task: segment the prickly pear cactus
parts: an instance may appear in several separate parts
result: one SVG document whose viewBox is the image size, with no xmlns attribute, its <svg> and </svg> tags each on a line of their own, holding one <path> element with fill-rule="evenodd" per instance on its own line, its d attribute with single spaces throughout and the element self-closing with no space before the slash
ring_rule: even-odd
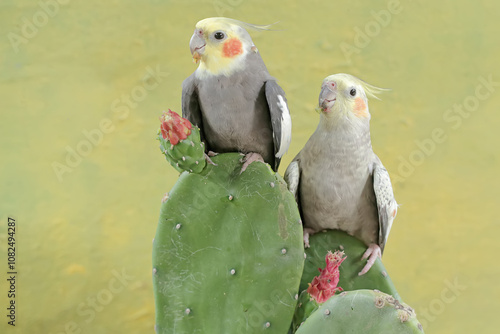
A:
<svg viewBox="0 0 500 334">
<path fill-rule="evenodd" d="M 361 276 L 358 275 L 366 263 L 366 260 L 362 261 L 361 258 L 367 247 L 364 243 L 342 231 L 334 230 L 328 230 L 310 236 L 310 248 L 306 248 L 306 258 L 304 268 L 304 272 L 301 281 L 300 292 L 308 288 L 308 284 L 318 272 L 318 268 L 322 268 L 325 263 L 325 254 L 331 250 L 343 250 L 347 258 L 342 264 L 340 268 L 340 279 L 338 285 L 346 291 L 362 289 L 376 289 L 391 295 L 400 301 L 402 301 L 394 285 L 380 259 L 377 259 L 375 263 L 367 273 Z"/>
<path fill-rule="evenodd" d="M 153 244 L 153 279 L 156 309 L 156 333 L 190 334 L 195 333 L 286 333 L 293 317 L 304 259 L 300 218 L 294 199 L 282 178 L 267 165 L 259 162 L 253 163 L 241 174 L 241 155 L 236 152 L 213 156 L 213 164 L 207 164 L 200 170 L 186 167 L 179 163 L 178 167 L 194 170 L 183 172 L 162 204 L 159 222 Z M 173 161 L 176 168 L 178 160 L 188 161 L 189 155 L 185 150 L 194 147 L 190 144 L 179 150 Z M 161 143 L 169 158 L 175 156 L 168 150 L 176 150 L 176 145 Z M 200 145 L 199 138 L 186 137 L 183 141 L 192 140 L 195 146 Z"/>
<path fill-rule="evenodd" d="M 343 251 L 335 251 L 335 254 L 330 251 L 329 250 L 325 258 L 326 264 L 324 269 L 319 268 L 320 274 L 313 279 L 311 283 L 308 284 L 307 290 L 301 293 L 295 314 L 293 320 L 292 329 L 295 330 L 315 311 L 319 308 L 321 304 L 333 297 L 338 292 L 343 291 L 343 288 L 337 285 L 340 279 L 340 266 L 346 259 L 345 255 Z"/>
<path fill-rule="evenodd" d="M 331 333 L 423 333 L 422 327 L 416 318 L 415 312 L 407 305 L 401 302 L 395 288 L 379 259 L 365 275 L 357 275 L 365 265 L 365 261 L 360 260 L 367 247 L 359 240 L 341 231 L 326 231 L 309 237 L 311 248 L 306 250 L 307 257 L 301 284 L 301 290 L 308 289 L 301 293 L 293 320 L 291 332 L 299 334 L 314 333 L 326 334 Z M 379 289 L 391 292 L 392 296 L 380 291 Z M 338 249 L 333 254 L 329 249 Z M 335 295 L 336 291 L 345 291 Z"/>
<path fill-rule="evenodd" d="M 180 172 L 187 171 L 198 173 L 202 171 L 206 164 L 204 150 L 204 144 L 200 140 L 199 128 L 193 127 L 189 121 L 180 117 L 178 114 L 169 109 L 168 112 L 164 112 L 160 119 L 161 121 L 161 126 L 158 132 L 158 139 L 160 142 L 160 149 L 172 166 Z"/>
<path fill-rule="evenodd" d="M 313 333 L 330 334 L 336 333 L 395 334 L 415 333 L 422 334 L 423 330 L 421 325 L 416 318 L 415 312 L 412 308 L 389 295 L 376 290 L 357 290 L 353 291 L 346 291 L 332 297 L 320 305 L 314 301 L 309 301 L 309 295 L 305 292 L 301 295 L 298 309 L 303 308 L 303 313 L 311 312 L 303 323 L 294 326 L 295 334 L 309 334 Z M 316 303 L 312 306 L 308 303 Z"/>
</svg>

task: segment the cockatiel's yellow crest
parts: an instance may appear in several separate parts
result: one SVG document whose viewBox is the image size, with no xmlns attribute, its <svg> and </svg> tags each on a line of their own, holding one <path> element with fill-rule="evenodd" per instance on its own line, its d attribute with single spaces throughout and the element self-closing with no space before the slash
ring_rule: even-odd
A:
<svg viewBox="0 0 500 334">
<path fill-rule="evenodd" d="M 192 37 L 190 41 L 190 47 L 193 58 L 196 63 L 200 62 L 197 75 L 201 77 L 208 75 L 218 75 L 222 74 L 227 76 L 231 75 L 234 71 L 242 68 L 244 64 L 244 60 L 247 54 L 251 52 L 257 52 L 257 49 L 245 28 L 256 30 L 267 30 L 269 26 L 259 26 L 246 23 L 232 19 L 220 17 L 203 19 L 197 23 Z"/>
</svg>

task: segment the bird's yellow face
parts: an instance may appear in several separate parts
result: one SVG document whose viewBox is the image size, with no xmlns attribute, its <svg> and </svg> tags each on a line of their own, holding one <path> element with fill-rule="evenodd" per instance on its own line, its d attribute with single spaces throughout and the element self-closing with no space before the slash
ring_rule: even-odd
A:
<svg viewBox="0 0 500 334">
<path fill-rule="evenodd" d="M 368 118 L 369 114 L 368 109 L 365 92 L 361 86 L 350 80 L 339 75 L 333 75 L 326 78 L 323 82 L 321 92 L 319 98 L 319 108 L 325 113 L 337 113 L 345 115 L 351 115 L 360 118 Z"/>
<path fill-rule="evenodd" d="M 360 80 L 349 75 L 345 74 L 335 74 L 324 79 L 319 97 L 319 111 L 323 112 L 327 118 L 347 117 L 349 119 L 356 119 L 361 120 L 370 118 L 366 94 L 362 84 L 360 84 Z"/>
<path fill-rule="evenodd" d="M 221 18 L 210 18 L 198 22 L 190 42 L 190 47 L 193 59 L 196 63 L 201 62 L 197 71 L 207 74 L 218 75 L 220 74 L 229 75 L 235 70 L 242 67 L 244 57 L 252 48 L 253 44 L 248 34 L 244 29 Z"/>
</svg>

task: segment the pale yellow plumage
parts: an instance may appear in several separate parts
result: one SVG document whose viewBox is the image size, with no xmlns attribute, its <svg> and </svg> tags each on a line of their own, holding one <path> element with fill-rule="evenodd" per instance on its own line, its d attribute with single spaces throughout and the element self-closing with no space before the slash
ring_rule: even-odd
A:
<svg viewBox="0 0 500 334">
<path fill-rule="evenodd" d="M 242 68 L 245 57 L 249 52 L 255 52 L 256 49 L 252 41 L 245 28 L 255 30 L 268 30 L 269 26 L 260 26 L 247 23 L 232 19 L 220 17 L 203 19 L 197 23 L 195 31 L 201 31 L 203 37 L 206 42 L 203 54 L 196 54 L 195 61 L 201 60 L 197 73 L 198 77 L 209 75 L 217 75 L 222 74 L 227 76 L 232 74 L 235 71 Z M 220 31 L 227 35 L 223 41 L 218 41 L 212 37 L 216 31 Z"/>
<path fill-rule="evenodd" d="M 336 86 L 336 90 L 340 92 L 336 97 L 335 103 L 331 108 L 332 111 L 323 116 L 332 121 L 337 118 L 347 118 L 355 123 L 370 117 L 368 105 L 368 97 L 378 99 L 378 94 L 388 90 L 371 85 L 360 79 L 349 74 L 340 73 L 326 77 L 323 82 L 323 86 L 333 82 Z M 353 88 L 357 89 L 357 93 L 355 97 L 346 94 Z M 316 110 L 319 112 L 324 111 L 324 108 L 320 105 Z"/>
</svg>

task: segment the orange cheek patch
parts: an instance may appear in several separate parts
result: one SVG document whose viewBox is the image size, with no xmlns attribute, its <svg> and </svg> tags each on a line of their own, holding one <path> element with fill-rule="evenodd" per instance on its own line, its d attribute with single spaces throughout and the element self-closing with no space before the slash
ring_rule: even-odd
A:
<svg viewBox="0 0 500 334">
<path fill-rule="evenodd" d="M 360 97 L 359 97 L 355 99 L 355 103 L 353 113 L 359 118 L 364 118 L 368 117 L 368 114 L 366 109 L 366 105 L 362 98 Z"/>
<path fill-rule="evenodd" d="M 236 38 L 231 38 L 226 41 L 223 46 L 223 56 L 226 57 L 230 57 L 230 58 L 240 54 L 243 52 L 242 48 L 242 44 L 240 40 Z"/>
</svg>

